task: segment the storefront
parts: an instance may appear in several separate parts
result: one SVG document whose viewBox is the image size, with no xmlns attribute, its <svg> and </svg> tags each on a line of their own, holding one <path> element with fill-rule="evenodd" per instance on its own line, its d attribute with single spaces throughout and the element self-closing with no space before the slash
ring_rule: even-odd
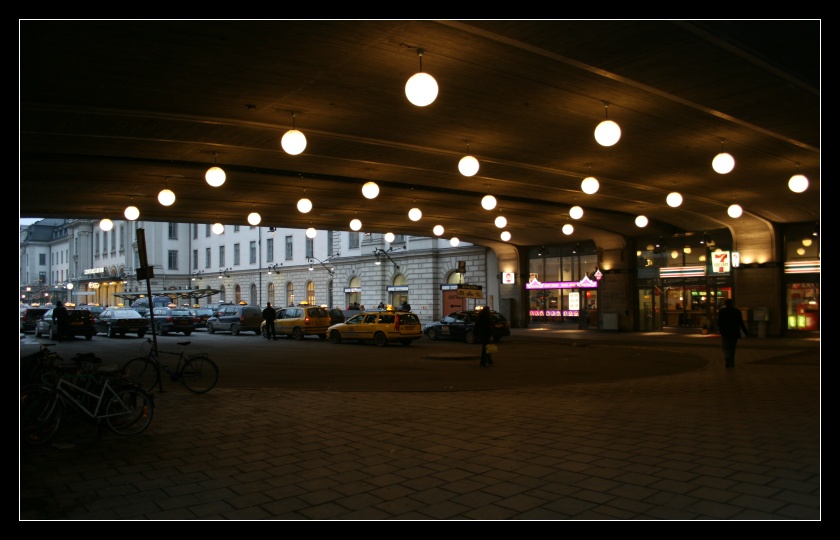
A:
<svg viewBox="0 0 840 540">
<path fill-rule="evenodd" d="M 784 274 L 786 293 L 786 326 L 789 331 L 820 331 L 820 253 L 819 232 L 817 228 L 808 224 L 801 224 L 787 227 L 785 231 L 785 245 L 786 261 L 784 267 Z"/>
<path fill-rule="evenodd" d="M 528 294 L 529 309 L 528 314 L 532 322 L 556 323 L 571 322 L 586 326 L 593 321 L 597 321 L 597 292 L 598 282 L 602 276 L 598 268 L 598 256 L 593 242 L 584 242 L 571 245 L 547 246 L 530 250 L 529 277 L 525 287 Z"/>
</svg>

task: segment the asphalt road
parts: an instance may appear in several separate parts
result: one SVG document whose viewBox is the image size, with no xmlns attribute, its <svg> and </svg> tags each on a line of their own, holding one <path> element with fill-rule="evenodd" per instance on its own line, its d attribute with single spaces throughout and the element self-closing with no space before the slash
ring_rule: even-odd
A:
<svg viewBox="0 0 840 540">
<path fill-rule="evenodd" d="M 510 336 L 499 342 L 499 352 L 494 355 L 495 364 L 481 376 L 473 376 L 479 368 L 479 346 L 455 341 L 432 341 L 424 337 L 409 346 L 392 344 L 381 348 L 369 343 L 333 343 L 313 337 L 297 341 L 287 338 L 270 341 L 252 334 L 231 335 L 224 333 L 209 334 L 198 330 L 188 337 L 177 334 L 158 336 L 158 348 L 163 351 L 177 351 L 182 348 L 178 343 L 189 342 L 189 352 L 207 352 L 220 368 L 219 388 L 270 388 L 304 390 L 437 392 L 547 386 L 623 379 L 684 372 L 700 368 L 708 363 L 706 359 L 689 351 L 686 347 L 668 343 L 630 346 L 606 340 L 602 342 L 540 339 L 529 336 Z M 146 339 L 132 336 L 112 338 L 97 334 L 91 342 L 78 337 L 74 342 L 55 343 L 54 349 L 67 360 L 78 352 L 94 352 L 106 362 L 121 364 L 144 353 L 148 346 Z M 21 341 L 20 356 L 34 353 L 41 344 L 54 342 L 28 334 Z M 163 360 L 174 368 L 175 356 L 163 355 Z M 164 391 L 172 386 L 172 381 L 165 380 Z"/>
</svg>

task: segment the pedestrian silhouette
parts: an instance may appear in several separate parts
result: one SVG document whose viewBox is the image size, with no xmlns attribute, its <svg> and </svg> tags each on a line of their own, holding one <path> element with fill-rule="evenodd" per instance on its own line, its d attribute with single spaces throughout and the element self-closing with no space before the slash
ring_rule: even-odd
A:
<svg viewBox="0 0 840 540">
<path fill-rule="evenodd" d="M 718 327 L 720 332 L 726 368 L 734 368 L 735 356 L 738 341 L 742 331 L 744 336 L 748 336 L 748 331 L 744 321 L 740 310 L 733 307 L 733 299 L 725 299 L 724 306 L 718 313 Z"/>
</svg>

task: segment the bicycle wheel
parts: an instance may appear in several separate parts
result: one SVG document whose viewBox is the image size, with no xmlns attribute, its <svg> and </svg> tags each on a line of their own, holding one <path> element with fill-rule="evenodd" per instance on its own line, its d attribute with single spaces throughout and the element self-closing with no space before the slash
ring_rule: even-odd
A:
<svg viewBox="0 0 840 540">
<path fill-rule="evenodd" d="M 20 430 L 22 442 L 29 446 L 40 446 L 49 442 L 56 434 L 61 424 L 65 411 L 63 402 L 53 390 L 39 387 L 31 387 L 21 392 L 21 401 L 20 405 L 21 415 Z"/>
<path fill-rule="evenodd" d="M 150 394 L 136 385 L 123 385 L 114 389 L 114 393 L 108 401 L 105 407 L 105 418 L 108 428 L 116 434 L 125 435 L 134 435 L 143 432 L 151 423 L 153 416 L 154 404 Z"/>
<path fill-rule="evenodd" d="M 153 391 L 158 384 L 160 377 L 160 369 L 156 362 L 150 359 L 143 357 L 139 357 L 128 361 L 123 367 L 123 372 L 130 382 L 137 384 L 143 389 L 149 392 Z"/>
<path fill-rule="evenodd" d="M 218 380 L 219 372 L 218 366 L 208 356 L 194 356 L 186 359 L 180 372 L 179 377 L 184 386 L 190 391 L 194 393 L 205 393 L 212 389 L 216 384 Z"/>
</svg>

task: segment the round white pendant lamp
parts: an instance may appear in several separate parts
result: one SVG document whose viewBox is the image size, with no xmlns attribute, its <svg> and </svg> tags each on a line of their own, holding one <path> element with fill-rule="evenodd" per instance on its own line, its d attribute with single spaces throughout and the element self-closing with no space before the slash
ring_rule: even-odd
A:
<svg viewBox="0 0 840 540">
<path fill-rule="evenodd" d="M 284 134 L 281 139 L 281 145 L 284 151 L 291 155 L 298 155 L 303 152 L 306 146 L 307 142 L 305 135 L 301 131 L 297 130 L 295 125 L 296 113 L 293 113 L 293 128 Z"/>
<path fill-rule="evenodd" d="M 743 211 L 742 207 L 738 204 L 734 204 L 729 206 L 727 213 L 731 218 L 738 218 L 742 215 Z"/>
<path fill-rule="evenodd" d="M 594 177 L 591 176 L 584 179 L 581 183 L 581 189 L 584 193 L 589 194 L 593 194 L 597 192 L 599 188 L 599 181 Z"/>
<path fill-rule="evenodd" d="M 581 218 L 584 214 L 582 207 L 576 205 L 576 206 L 571 207 L 569 211 L 569 216 L 573 219 L 577 220 Z"/>
<path fill-rule="evenodd" d="M 387 232 L 384 236 L 385 241 L 389 243 L 390 243 L 394 242 L 395 238 L 395 237 L 394 233 L 390 232 Z"/>
<path fill-rule="evenodd" d="M 140 214 L 139 209 L 135 206 L 132 205 L 127 207 L 124 211 L 124 215 L 128 221 L 134 221 L 138 219 Z"/>
<path fill-rule="evenodd" d="M 504 216 L 500 215 L 495 218 L 494 223 L 495 224 L 497 228 L 502 228 L 506 227 L 507 223 L 507 219 Z"/>
<path fill-rule="evenodd" d="M 170 206 L 175 203 L 176 197 L 173 191 L 167 188 L 165 188 L 159 192 L 158 197 L 159 202 L 164 206 Z"/>
<path fill-rule="evenodd" d="M 637 227 L 642 228 L 646 227 L 647 226 L 649 221 L 647 217 L 643 215 L 640 215 L 635 218 L 635 223 Z"/>
<path fill-rule="evenodd" d="M 450 245 L 454 247 L 456 247 L 458 246 L 460 242 L 459 238 L 455 237 L 452 237 L 450 240 Z"/>
<path fill-rule="evenodd" d="M 683 198 L 681 194 L 677 192 L 672 192 L 667 195 L 666 200 L 667 204 L 671 207 L 675 208 L 680 206 L 683 202 Z"/>
<path fill-rule="evenodd" d="M 297 203 L 297 209 L 302 213 L 307 213 L 312 210 L 313 205 L 311 201 L 307 198 L 301 198 Z"/>
<path fill-rule="evenodd" d="M 256 212 L 252 212 L 247 216 L 247 220 L 249 224 L 253 226 L 257 226 L 261 222 L 261 218 L 260 214 Z"/>
<path fill-rule="evenodd" d="M 478 172 L 479 168 L 479 162 L 474 156 L 468 155 L 461 158 L 458 165 L 459 170 L 462 175 L 469 177 L 474 176 Z"/>
<path fill-rule="evenodd" d="M 418 49 L 418 54 L 420 62 L 420 71 L 409 78 L 405 86 L 405 93 L 408 100 L 414 105 L 420 107 L 426 106 L 432 103 L 436 99 L 438 92 L 438 85 L 434 77 L 422 71 L 422 61 L 423 49 Z"/>
<path fill-rule="evenodd" d="M 223 233 L 225 229 L 223 224 L 219 222 L 217 222 L 212 225 L 211 229 L 213 233 L 219 235 Z"/>
<path fill-rule="evenodd" d="M 719 174 L 727 174 L 733 170 L 735 165 L 735 160 L 729 153 L 721 152 L 714 157 L 712 164 L 713 169 Z"/>
<path fill-rule="evenodd" d="M 605 109 L 605 120 L 599 123 L 595 130 L 594 135 L 597 142 L 601 145 L 607 147 L 615 145 L 621 137 L 621 130 L 617 123 L 608 119 L 608 103 L 604 101 Z"/>
<path fill-rule="evenodd" d="M 368 181 L 363 185 L 362 189 L 362 193 L 365 198 L 369 199 L 373 199 L 377 197 L 380 191 L 379 187 L 376 183 L 372 181 Z"/>
<path fill-rule="evenodd" d="M 433 229 L 433 233 L 437 236 L 441 236 L 444 232 L 444 227 L 441 225 L 435 225 Z"/>
<path fill-rule="evenodd" d="M 790 178 L 788 182 L 788 186 L 791 191 L 795 193 L 801 193 L 807 190 L 809 186 L 809 181 L 805 175 L 799 174 L 795 174 Z"/>
<path fill-rule="evenodd" d="M 487 194 L 483 197 L 481 201 L 482 207 L 486 210 L 491 210 L 495 208 L 497 204 L 497 199 L 492 195 Z"/>
<path fill-rule="evenodd" d="M 350 228 L 354 231 L 359 231 L 362 227 L 362 223 L 359 219 L 355 218 L 350 222 Z"/>
<path fill-rule="evenodd" d="M 105 218 L 101 220 L 99 225 L 101 230 L 105 231 L 109 231 L 113 229 L 114 225 L 112 220 L 108 218 Z"/>
<path fill-rule="evenodd" d="M 419 208 L 413 207 L 408 213 L 408 217 L 413 221 L 419 221 L 422 217 L 422 212 Z"/>
<path fill-rule="evenodd" d="M 225 183 L 226 179 L 226 175 L 223 169 L 217 166 L 213 166 L 207 170 L 205 175 L 205 179 L 208 184 L 213 187 L 220 187 Z"/>
<path fill-rule="evenodd" d="M 313 239 L 316 237 L 317 233 L 316 229 L 312 227 L 310 227 L 306 229 L 305 234 L 307 238 Z"/>
<path fill-rule="evenodd" d="M 510 240 L 511 238 L 511 233 L 507 231 L 503 231 L 500 235 L 500 238 L 504 241 L 506 242 Z"/>
<path fill-rule="evenodd" d="M 562 227 L 562 231 L 566 236 L 570 235 L 574 232 L 574 228 L 573 225 L 569 224 L 564 224 Z"/>
</svg>

